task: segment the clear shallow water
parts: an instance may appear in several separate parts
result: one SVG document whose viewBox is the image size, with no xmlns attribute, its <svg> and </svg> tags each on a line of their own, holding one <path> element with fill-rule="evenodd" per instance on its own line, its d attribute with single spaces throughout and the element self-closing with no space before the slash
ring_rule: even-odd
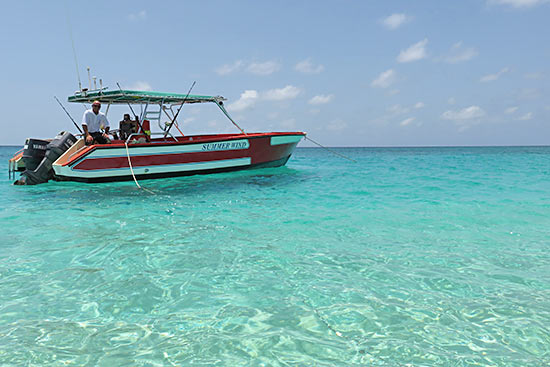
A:
<svg viewBox="0 0 550 367">
<path fill-rule="evenodd" d="M 0 168 L 5 172 L 0 181 L 0 365 L 201 366 L 215 365 L 286 366 L 541 366 L 550 364 L 550 148 L 354 148 L 337 150 L 359 161 L 353 164 L 319 149 L 299 149 L 284 168 L 140 182 L 157 195 L 138 190 L 132 182 L 106 184 L 52 183 L 33 187 L 15 187 L 7 177 L 7 159 L 17 148 L 1 147 Z"/>
</svg>

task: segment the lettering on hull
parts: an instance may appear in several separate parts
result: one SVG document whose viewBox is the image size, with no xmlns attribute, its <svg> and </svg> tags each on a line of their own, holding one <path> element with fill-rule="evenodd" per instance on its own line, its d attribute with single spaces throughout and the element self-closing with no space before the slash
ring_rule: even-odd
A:
<svg viewBox="0 0 550 367">
<path fill-rule="evenodd" d="M 220 142 L 210 143 L 206 143 L 202 144 L 201 151 L 207 152 L 208 151 L 217 151 L 234 150 L 249 149 L 249 144 L 248 140 L 236 140 L 234 141 Z"/>
</svg>

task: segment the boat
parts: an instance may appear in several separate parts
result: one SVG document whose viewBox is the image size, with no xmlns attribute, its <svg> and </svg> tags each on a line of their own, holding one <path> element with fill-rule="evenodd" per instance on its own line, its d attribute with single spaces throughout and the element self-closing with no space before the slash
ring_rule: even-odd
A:
<svg viewBox="0 0 550 367">
<path fill-rule="evenodd" d="M 307 135 L 303 132 L 246 132 L 231 118 L 224 105 L 225 97 L 128 90 L 109 90 L 103 88 L 96 90 L 81 90 L 68 97 L 69 103 L 88 104 L 98 101 L 107 106 L 105 112 L 106 116 L 111 105 L 127 105 L 133 113 L 132 105 L 139 109 L 139 116 L 134 114 L 130 130 L 121 120 L 119 129 L 110 130 L 114 137 L 109 144 L 86 144 L 82 134 L 76 136 L 69 132 L 61 132 L 55 138 L 47 140 L 27 139 L 24 148 L 11 158 L 9 164 L 10 172 L 21 171 L 21 177 L 15 184 L 29 185 L 46 182 L 51 179 L 62 181 L 74 181 L 90 183 L 148 179 L 232 171 L 255 168 L 284 166 L 289 159 L 298 143 Z M 214 103 L 239 131 L 238 133 L 191 135 L 184 135 L 177 123 L 177 117 L 184 104 Z M 151 132 L 151 127 L 156 122 L 158 126 L 157 132 Z M 171 127 L 175 128 L 180 134 L 173 134 Z"/>
</svg>

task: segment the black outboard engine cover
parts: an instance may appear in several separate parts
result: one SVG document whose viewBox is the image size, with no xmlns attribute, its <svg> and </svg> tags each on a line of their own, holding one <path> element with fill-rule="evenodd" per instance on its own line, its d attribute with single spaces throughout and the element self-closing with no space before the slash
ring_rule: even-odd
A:
<svg viewBox="0 0 550 367">
<path fill-rule="evenodd" d="M 52 162 L 52 164 L 56 160 L 76 142 L 78 139 L 69 132 L 62 131 L 49 143 L 47 149 L 46 156 L 50 155 L 51 158 L 55 157 Z"/>
<path fill-rule="evenodd" d="M 45 155 L 49 141 L 43 140 L 38 139 L 28 138 L 25 143 L 24 149 L 22 157 L 25 165 L 25 169 L 31 171 L 35 170 L 43 159 Z"/>
<path fill-rule="evenodd" d="M 47 181 L 53 177 L 52 164 L 66 151 L 78 140 L 70 132 L 61 132 L 47 145 L 47 149 L 44 157 L 36 169 L 32 170 L 28 169 L 22 173 L 21 178 L 14 183 L 17 185 L 33 185 L 47 182 Z"/>
</svg>

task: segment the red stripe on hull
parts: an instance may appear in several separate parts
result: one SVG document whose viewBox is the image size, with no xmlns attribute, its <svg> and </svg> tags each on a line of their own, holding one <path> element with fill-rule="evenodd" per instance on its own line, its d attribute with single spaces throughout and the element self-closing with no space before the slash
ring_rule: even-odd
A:
<svg viewBox="0 0 550 367">
<path fill-rule="evenodd" d="M 246 157 L 246 153 L 241 150 L 237 151 L 205 152 L 148 155 L 136 156 L 131 156 L 131 162 L 133 167 L 166 165 L 214 161 L 218 160 L 240 158 Z M 126 155 L 121 157 L 88 158 L 73 167 L 73 169 L 82 170 L 109 169 L 124 168 L 129 167 Z"/>
<path fill-rule="evenodd" d="M 251 157 L 251 165 L 254 165 L 279 160 L 290 155 L 294 149 L 297 143 L 293 143 L 276 145 L 271 146 L 271 137 L 267 136 L 259 138 L 249 139 L 249 149 L 203 152 L 196 152 L 169 154 L 131 156 L 132 167 L 170 165 L 203 162 Z M 94 158 L 85 158 L 84 160 L 72 167 L 73 169 L 91 171 L 101 169 L 115 169 L 128 167 L 128 160 L 126 156 L 120 156 L 116 157 Z M 96 146 L 96 150 L 102 150 L 101 146 Z"/>
</svg>

